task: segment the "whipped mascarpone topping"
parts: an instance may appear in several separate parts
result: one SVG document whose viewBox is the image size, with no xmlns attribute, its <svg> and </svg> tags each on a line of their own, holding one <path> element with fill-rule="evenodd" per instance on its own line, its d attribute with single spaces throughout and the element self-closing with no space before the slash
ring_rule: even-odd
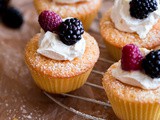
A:
<svg viewBox="0 0 160 120">
<path fill-rule="evenodd" d="M 43 33 L 45 32 L 41 32 L 41 37 L 39 43 L 39 47 L 37 51 L 40 54 L 46 57 L 56 60 L 68 60 L 70 61 L 74 59 L 75 58 L 81 58 L 85 51 L 85 47 L 86 43 L 84 37 L 83 39 L 83 35 L 81 40 L 80 40 L 75 44 L 70 46 L 66 45 L 62 42 L 61 41 L 58 36 L 58 35 L 54 33 L 47 31 L 49 32 Z"/>
<path fill-rule="evenodd" d="M 154 78 L 154 79 L 150 77 L 144 73 L 142 73 L 144 72 L 139 70 L 135 71 L 126 71 L 122 70 L 121 66 L 121 62 L 120 60 L 117 64 L 116 62 L 116 66 L 112 71 L 112 76 L 116 77 L 115 78 L 123 83 L 133 86 L 139 87 L 143 89 L 155 89 L 160 86 L 160 78 Z M 150 51 L 146 49 L 141 49 L 143 55 L 145 55 L 149 53 Z"/>
<path fill-rule="evenodd" d="M 58 3 L 65 3 L 70 4 L 79 2 L 90 1 L 88 0 L 52 0 Z"/>
<path fill-rule="evenodd" d="M 159 0 L 157 0 L 158 5 L 158 9 L 155 11 L 149 14 L 150 15 L 146 18 L 141 20 L 139 19 L 134 18 L 130 16 L 130 10 L 129 12 L 130 6 L 129 4 L 131 0 L 116 0 L 112 9 L 111 16 L 111 18 L 115 25 L 115 27 L 121 31 L 128 32 L 132 33 L 135 32 L 139 35 L 139 37 L 143 39 L 144 38 L 145 38 L 148 32 L 152 29 L 153 25 L 155 25 L 160 17 L 160 7 Z"/>
</svg>

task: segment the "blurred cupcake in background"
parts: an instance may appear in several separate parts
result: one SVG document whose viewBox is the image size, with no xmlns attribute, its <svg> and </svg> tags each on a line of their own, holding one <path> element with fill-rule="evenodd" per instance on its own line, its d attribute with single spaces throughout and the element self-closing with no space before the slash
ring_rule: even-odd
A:
<svg viewBox="0 0 160 120">
<path fill-rule="evenodd" d="M 159 45 L 160 45 L 160 7 L 159 0 L 116 0 L 113 7 L 108 11 L 105 13 L 101 20 L 100 25 L 100 31 L 103 39 L 106 44 L 107 48 L 109 52 L 115 60 L 119 60 L 121 57 L 121 53 L 122 47 L 126 45 L 131 43 L 135 44 L 140 47 L 150 49 L 152 49 Z"/>
<path fill-rule="evenodd" d="M 101 5 L 102 0 L 34 0 L 34 4 L 36 9 L 39 14 L 43 11 L 46 10 L 50 10 L 55 12 L 61 16 L 63 18 L 72 17 L 77 18 L 82 21 L 83 25 L 85 30 L 88 30 L 92 22 L 96 16 L 99 9 Z"/>
</svg>

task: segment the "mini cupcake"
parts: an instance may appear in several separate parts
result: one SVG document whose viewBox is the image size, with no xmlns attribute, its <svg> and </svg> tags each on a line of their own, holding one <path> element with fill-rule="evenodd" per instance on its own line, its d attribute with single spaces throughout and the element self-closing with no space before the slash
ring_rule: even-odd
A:
<svg viewBox="0 0 160 120">
<path fill-rule="evenodd" d="M 144 48 L 140 50 L 139 49 L 138 47 L 132 44 L 130 44 L 123 47 L 122 54 L 122 59 L 118 62 L 112 65 L 105 74 L 103 78 L 103 86 L 107 94 L 109 100 L 115 113 L 119 119 L 124 120 L 159 120 L 160 118 L 160 50 L 151 51 Z"/>
<path fill-rule="evenodd" d="M 34 4 L 36 9 L 39 14 L 43 11 L 46 10 L 51 10 L 55 12 L 61 16 L 62 18 L 73 17 L 77 18 L 82 21 L 85 30 L 88 30 L 93 20 L 96 16 L 101 4 L 102 0 L 34 0 Z"/>
<path fill-rule="evenodd" d="M 82 86 L 86 81 L 91 71 L 99 56 L 99 49 L 95 39 L 88 34 L 89 33 L 84 32 L 83 27 L 81 21 L 75 18 L 67 18 L 62 20 L 60 16 L 53 12 L 49 11 L 43 11 L 39 17 L 39 22 L 42 28 L 42 32 L 35 35 L 28 43 L 26 47 L 25 54 L 25 60 L 27 65 L 36 84 L 43 90 L 48 92 L 57 94 L 69 92 L 74 90 Z M 89 48 L 92 47 L 92 49 Z"/>
<path fill-rule="evenodd" d="M 101 20 L 100 25 L 100 31 L 103 38 L 106 44 L 107 48 L 109 52 L 115 60 L 119 60 L 121 57 L 121 50 L 124 45 L 133 43 L 142 48 L 152 49 L 157 46 L 160 45 L 160 9 L 159 0 L 116 0 L 113 7 L 108 11 L 105 13 Z"/>
</svg>

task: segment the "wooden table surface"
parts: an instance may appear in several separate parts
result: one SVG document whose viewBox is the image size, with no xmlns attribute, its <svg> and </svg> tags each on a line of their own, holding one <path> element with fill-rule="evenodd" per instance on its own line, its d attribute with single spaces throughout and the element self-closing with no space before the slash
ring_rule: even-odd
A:
<svg viewBox="0 0 160 120">
<path fill-rule="evenodd" d="M 22 29 L 15 30 L 7 28 L 0 23 L 0 120 L 55 120 L 84 120 L 85 118 L 79 116 L 61 107 L 55 103 L 50 99 L 35 85 L 31 76 L 24 62 L 24 49 L 26 44 L 34 34 L 38 33 L 40 29 L 37 20 L 37 15 L 35 10 L 33 6 L 33 0 L 12 0 L 11 4 L 19 9 L 23 14 L 25 22 L 21 28 Z M 115 120 L 117 119 L 111 108 L 80 100 L 73 98 L 68 97 L 51 95 L 55 98 L 60 102 L 69 107 L 72 107 L 84 113 L 108 120 Z M 106 61 L 106 59 L 112 60 L 108 54 L 103 42 L 99 33 L 99 20 L 104 12 L 108 10 L 112 5 L 114 1 L 108 0 L 104 0 L 102 7 L 97 17 L 93 23 L 90 30 L 88 31 L 91 35 L 95 37 L 95 38 L 99 44 L 101 52 L 100 59 L 97 63 L 94 68 L 95 71 L 105 72 L 111 64 Z M 69 94 L 76 95 L 86 97 L 103 101 L 107 101 L 107 97 L 104 90 L 98 89 L 85 85 L 79 89 Z M 94 72 L 92 72 L 88 80 L 88 81 L 96 84 L 101 86 L 102 75 Z"/>
</svg>

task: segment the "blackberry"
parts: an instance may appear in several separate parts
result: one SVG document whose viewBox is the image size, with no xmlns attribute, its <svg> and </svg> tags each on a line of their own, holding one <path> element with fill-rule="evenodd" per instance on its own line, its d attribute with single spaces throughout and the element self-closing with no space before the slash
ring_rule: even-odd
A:
<svg viewBox="0 0 160 120">
<path fill-rule="evenodd" d="M 152 78 L 160 78 L 160 50 L 155 50 L 157 51 L 152 51 L 147 55 L 146 56 L 142 61 L 142 67 L 147 75 L 148 75 Z"/>
<path fill-rule="evenodd" d="M 7 26 L 11 28 L 18 28 L 22 25 L 23 21 L 23 18 L 21 13 L 16 9 L 12 7 L 8 7 L 5 11 L 5 12 L 2 17 L 2 22 Z"/>
<path fill-rule="evenodd" d="M 156 0 L 132 0 L 130 3 L 130 15 L 135 18 L 138 19 L 142 19 L 147 18 L 150 13 L 153 12 L 158 9 L 158 5 Z"/>
<path fill-rule="evenodd" d="M 70 18 L 72 19 L 67 19 L 63 22 L 61 23 L 59 31 L 59 36 L 62 42 L 67 45 L 72 45 L 74 44 L 82 38 L 81 36 L 84 32 L 83 26 L 81 21 L 76 18 Z"/>
</svg>

